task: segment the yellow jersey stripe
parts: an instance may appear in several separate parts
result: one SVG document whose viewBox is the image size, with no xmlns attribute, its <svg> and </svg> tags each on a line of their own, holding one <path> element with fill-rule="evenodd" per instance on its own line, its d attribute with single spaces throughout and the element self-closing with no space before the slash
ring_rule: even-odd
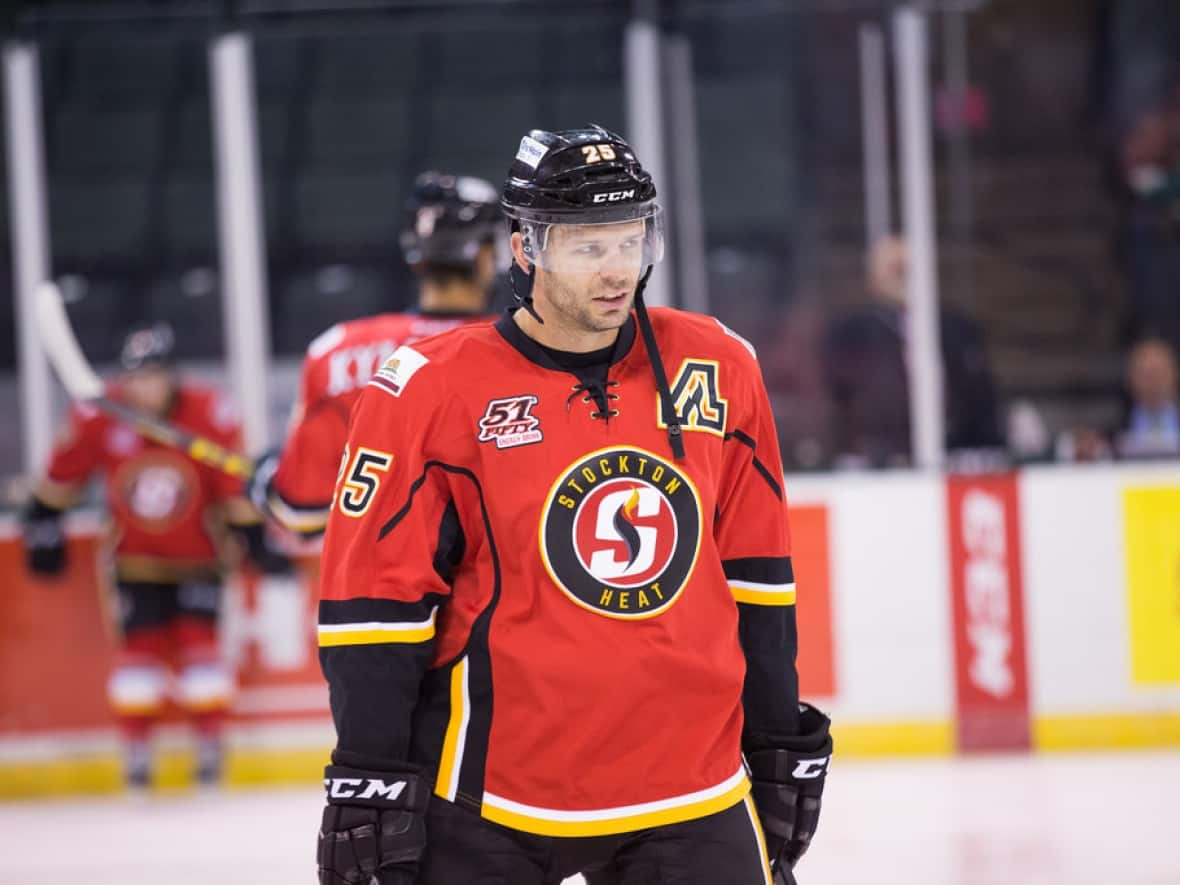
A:
<svg viewBox="0 0 1180 885">
<path fill-rule="evenodd" d="M 117 714 L 123 716 L 152 716 L 156 715 L 162 711 L 164 707 L 164 701 L 162 699 L 156 702 L 127 703 L 115 701 L 111 701 L 111 709 Z"/>
<path fill-rule="evenodd" d="M 481 816 L 495 823 L 533 834 L 561 837 L 580 837 L 618 834 L 697 819 L 731 808 L 749 794 L 750 785 L 743 768 L 715 787 L 678 797 L 637 805 L 591 811 L 566 811 L 528 806 L 484 792 Z"/>
<path fill-rule="evenodd" d="M 752 796 L 748 795 L 742 800 L 752 825 L 757 843 L 763 871 L 765 885 L 774 885 L 770 868 L 768 851 L 765 840 L 764 832 L 760 822 Z"/>
<path fill-rule="evenodd" d="M 417 622 L 371 622 L 340 624 L 319 624 L 318 629 L 319 647 L 329 647 L 345 645 L 392 643 L 410 644 L 423 642 L 434 638 L 437 606 L 426 620 Z"/>
<path fill-rule="evenodd" d="M 273 516 L 285 527 L 294 531 L 304 533 L 321 531 L 325 528 L 331 511 L 330 507 L 314 509 L 301 509 L 293 507 L 278 495 L 273 493 L 267 496 L 267 504 Z"/>
<path fill-rule="evenodd" d="M 428 641 L 434 637 L 435 630 L 432 624 L 430 627 L 414 630 L 370 630 L 345 633 L 319 634 L 319 647 L 331 647 L 347 645 L 377 644 L 390 643 L 413 644 Z"/>
<path fill-rule="evenodd" d="M 455 801 L 458 787 L 458 777 L 461 766 L 470 711 L 467 686 L 468 660 L 465 656 L 452 668 L 450 691 L 450 716 L 445 733 L 435 790 L 436 795 L 449 801 Z"/>
<path fill-rule="evenodd" d="M 732 593 L 736 601 L 749 604 L 773 606 L 790 606 L 796 604 L 796 591 L 794 583 L 782 584 L 763 584 L 752 582 L 730 580 L 729 585 Z"/>
</svg>

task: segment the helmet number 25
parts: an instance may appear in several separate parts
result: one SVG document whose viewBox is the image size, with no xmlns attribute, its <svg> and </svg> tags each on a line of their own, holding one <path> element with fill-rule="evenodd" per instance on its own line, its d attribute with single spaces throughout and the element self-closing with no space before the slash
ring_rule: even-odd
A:
<svg viewBox="0 0 1180 885">
<path fill-rule="evenodd" d="M 338 489 L 339 510 L 345 515 L 354 518 L 359 518 L 367 511 L 379 487 L 383 474 L 388 471 L 394 460 L 393 454 L 359 446 L 354 457 L 350 459 L 347 447 L 342 461 Z"/>
<path fill-rule="evenodd" d="M 599 145 L 586 145 L 581 148 L 586 164 L 593 164 L 604 160 L 608 161 L 616 159 L 616 155 L 613 147 L 608 144 L 601 144 Z"/>
</svg>

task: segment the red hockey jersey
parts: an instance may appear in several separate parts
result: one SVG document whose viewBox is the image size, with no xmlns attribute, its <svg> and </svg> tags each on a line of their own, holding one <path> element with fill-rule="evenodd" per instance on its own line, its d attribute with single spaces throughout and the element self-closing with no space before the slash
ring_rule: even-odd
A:
<svg viewBox="0 0 1180 885">
<path fill-rule="evenodd" d="M 608 412 L 507 316 L 494 324 L 462 328 L 396 351 L 369 382 L 355 409 L 323 549 L 319 638 L 338 734 L 336 758 L 349 764 L 414 761 L 436 773 L 436 793 L 507 827 L 560 837 L 618 833 L 705 816 L 740 802 L 749 789 L 741 758 L 742 742 L 754 735 L 794 735 L 798 728 L 793 575 L 779 452 L 769 404 L 752 348 L 712 318 L 656 308 L 650 315 L 684 432 L 686 458 L 674 461 L 660 415 L 652 367 L 632 318 L 622 329 L 606 384 Z"/>
<path fill-rule="evenodd" d="M 216 572 L 220 566 L 211 507 L 242 494 L 242 482 L 196 462 L 180 452 L 140 436 L 133 427 L 83 404 L 72 408 L 66 428 L 57 441 L 47 470 L 49 480 L 68 485 L 84 484 L 97 470 L 103 474 L 108 505 L 116 533 L 115 550 L 117 574 L 128 580 L 167 581 Z M 212 389 L 183 383 L 167 420 L 197 435 L 208 437 L 229 449 L 241 449 L 239 419 L 232 404 Z M 117 385 L 111 396 L 120 397 Z"/>
<path fill-rule="evenodd" d="M 303 365 L 299 394 L 292 412 L 288 433 L 267 501 L 271 513 L 289 529 L 308 535 L 323 531 L 329 504 L 347 434 L 348 420 L 353 404 L 372 375 L 399 345 L 407 344 L 483 317 L 453 314 L 396 314 L 390 313 L 338 324 L 318 336 L 309 346 Z"/>
</svg>

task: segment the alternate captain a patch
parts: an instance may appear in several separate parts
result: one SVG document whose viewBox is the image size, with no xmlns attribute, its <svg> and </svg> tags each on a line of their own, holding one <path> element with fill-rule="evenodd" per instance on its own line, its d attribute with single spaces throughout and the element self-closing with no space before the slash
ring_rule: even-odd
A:
<svg viewBox="0 0 1180 885">
<path fill-rule="evenodd" d="M 699 495 L 689 478 L 666 459 L 637 448 L 608 448 L 586 455 L 565 469 L 551 488 L 543 510 L 538 534 L 542 559 L 553 582 L 574 603 L 597 614 L 618 619 L 644 619 L 663 613 L 674 603 L 691 576 L 699 551 L 702 521 Z"/>
<path fill-rule="evenodd" d="M 718 362 L 710 360 L 687 358 L 682 363 L 671 385 L 670 391 L 675 410 L 679 416 L 683 430 L 707 432 L 724 437 L 726 425 L 728 402 L 720 393 Z M 657 400 L 657 423 L 660 428 L 667 427 L 662 418 Z"/>
</svg>

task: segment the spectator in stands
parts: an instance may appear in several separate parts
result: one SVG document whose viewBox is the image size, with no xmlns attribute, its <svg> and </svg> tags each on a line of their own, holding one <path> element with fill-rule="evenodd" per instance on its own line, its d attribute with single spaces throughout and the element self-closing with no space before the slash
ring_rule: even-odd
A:
<svg viewBox="0 0 1180 885">
<path fill-rule="evenodd" d="M 1096 6 L 1095 30 L 1094 87 L 1105 138 L 1110 146 L 1110 169 L 1116 190 L 1124 203 L 1119 232 L 1120 247 L 1131 298 L 1130 341 L 1146 336 L 1162 336 L 1175 349 L 1180 348 L 1180 301 L 1174 283 L 1180 276 L 1180 5 L 1173 0 L 1101 0 Z"/>
<path fill-rule="evenodd" d="M 1125 248 L 1133 308 L 1132 323 L 1135 335 L 1161 336 L 1174 348 L 1180 348 L 1180 297 L 1176 290 L 1176 282 L 1180 277 L 1180 85 L 1176 85 L 1169 100 L 1141 114 L 1121 141 L 1119 162 L 1128 202 L 1125 224 Z"/>
<path fill-rule="evenodd" d="M 868 290 L 873 303 L 834 322 L 827 331 L 822 350 L 824 373 L 832 400 L 833 434 L 837 464 L 879 467 L 904 465 L 910 462 L 910 417 L 905 342 L 906 284 L 909 250 L 904 240 L 889 235 L 874 244 L 869 257 Z M 1000 447 L 995 391 L 981 331 L 975 323 L 944 305 L 940 311 L 940 331 L 943 362 L 947 450 Z"/>
<path fill-rule="evenodd" d="M 1175 0 L 1101 0 L 1097 5 L 1095 44 L 1097 52 L 1095 74 L 1098 97 L 1107 128 L 1114 134 L 1126 133 L 1145 111 L 1158 106 L 1180 73 L 1180 21 Z"/>
<path fill-rule="evenodd" d="M 1118 452 L 1123 457 L 1180 456 L 1180 410 L 1178 406 L 1177 375 L 1177 362 L 1174 350 L 1164 340 L 1149 338 L 1141 341 L 1132 348 L 1127 359 L 1127 384 L 1132 400 L 1125 428 L 1118 440 Z"/>
</svg>

